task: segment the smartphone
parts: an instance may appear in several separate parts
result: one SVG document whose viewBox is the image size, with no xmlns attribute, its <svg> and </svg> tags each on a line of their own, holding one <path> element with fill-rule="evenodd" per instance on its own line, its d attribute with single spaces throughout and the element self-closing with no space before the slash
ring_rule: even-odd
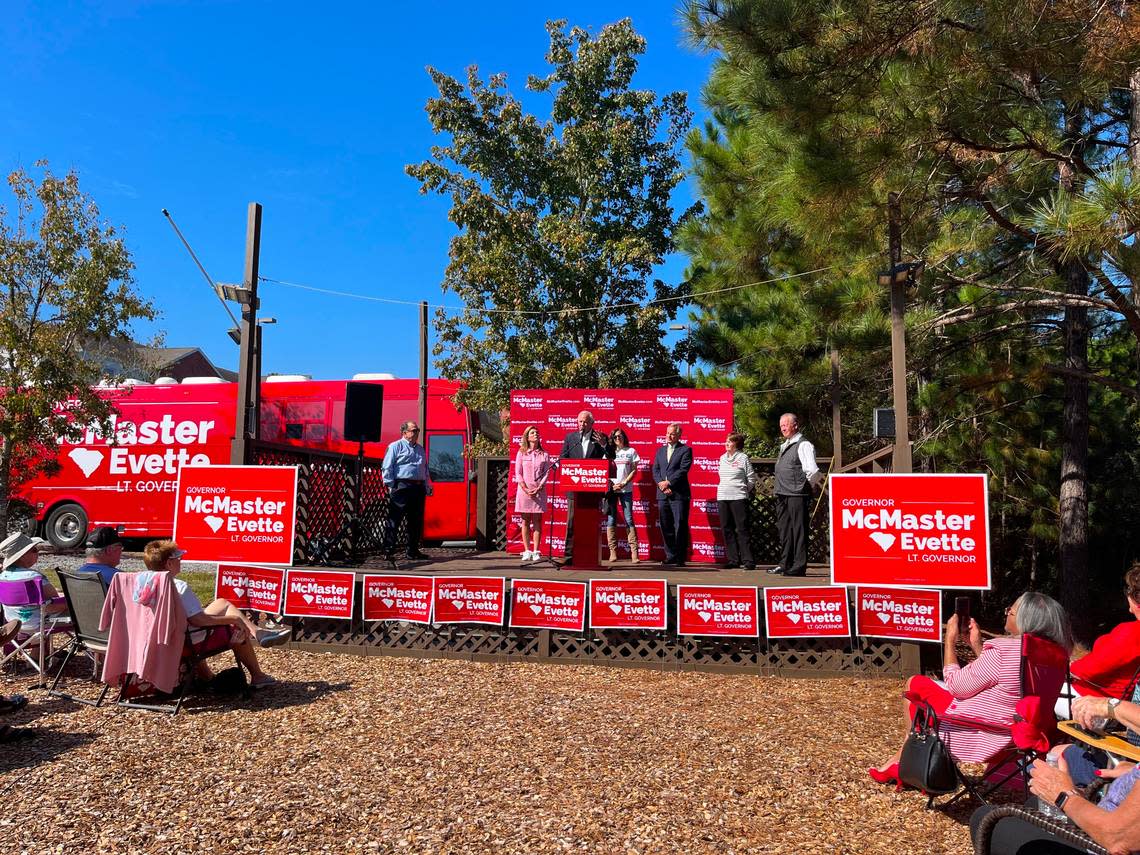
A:
<svg viewBox="0 0 1140 855">
<path fill-rule="evenodd" d="M 959 596 L 955 600 L 955 613 L 958 617 L 958 623 L 959 631 L 964 633 L 969 631 L 970 613 L 970 597 Z"/>
</svg>

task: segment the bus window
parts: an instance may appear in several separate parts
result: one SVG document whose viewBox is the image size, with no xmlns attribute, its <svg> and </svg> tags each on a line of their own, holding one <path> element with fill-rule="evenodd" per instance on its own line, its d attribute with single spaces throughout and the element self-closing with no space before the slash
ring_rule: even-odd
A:
<svg viewBox="0 0 1140 855">
<path fill-rule="evenodd" d="M 428 440 L 428 463 L 430 478 L 433 483 L 460 482 L 464 481 L 463 435 L 431 435 Z"/>
</svg>

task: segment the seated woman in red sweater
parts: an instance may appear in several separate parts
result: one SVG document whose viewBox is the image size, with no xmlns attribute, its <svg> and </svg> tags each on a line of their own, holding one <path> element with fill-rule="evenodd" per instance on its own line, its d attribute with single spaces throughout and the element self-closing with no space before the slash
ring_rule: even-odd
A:
<svg viewBox="0 0 1140 855">
<path fill-rule="evenodd" d="M 1124 578 L 1127 607 L 1134 619 L 1122 623 L 1095 641 L 1091 652 L 1071 663 L 1072 688 L 1077 696 L 1089 695 L 1098 697 L 1121 698 L 1131 689 L 1134 676 L 1140 663 L 1140 561 L 1129 569 Z"/>
<path fill-rule="evenodd" d="M 931 704 L 937 715 L 948 713 L 1007 725 L 1013 723 L 1016 706 L 1021 697 L 1020 671 L 1022 646 L 1020 635 L 1028 633 L 1053 642 L 1069 652 L 1073 646 L 1069 619 L 1061 605 L 1051 598 L 1037 592 L 1026 592 L 1006 610 L 1005 636 L 982 642 L 977 622 L 970 620 L 967 641 L 978 657 L 962 668 L 955 651 L 959 635 L 957 615 L 952 615 L 946 622 L 943 672 L 944 686 L 922 675 L 911 677 L 907 683 L 907 693 Z M 1009 735 L 981 730 L 957 723 L 939 722 L 939 734 L 953 758 L 960 762 L 987 762 L 1009 744 Z M 898 765 L 902 746 L 885 763 L 867 770 L 874 781 L 891 784 L 898 779 Z M 908 731 L 914 716 L 914 704 L 905 703 L 905 726 Z"/>
</svg>

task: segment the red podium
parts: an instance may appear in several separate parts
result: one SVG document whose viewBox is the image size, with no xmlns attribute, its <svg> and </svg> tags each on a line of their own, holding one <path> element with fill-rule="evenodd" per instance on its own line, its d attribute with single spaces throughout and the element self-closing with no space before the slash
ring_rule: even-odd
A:
<svg viewBox="0 0 1140 855">
<path fill-rule="evenodd" d="M 605 569 L 599 561 L 599 515 L 598 496 L 607 492 L 608 486 L 609 461 L 604 459 L 563 459 L 560 463 L 560 475 L 559 484 L 565 494 L 574 493 L 573 565 L 574 569 L 593 570 Z"/>
</svg>

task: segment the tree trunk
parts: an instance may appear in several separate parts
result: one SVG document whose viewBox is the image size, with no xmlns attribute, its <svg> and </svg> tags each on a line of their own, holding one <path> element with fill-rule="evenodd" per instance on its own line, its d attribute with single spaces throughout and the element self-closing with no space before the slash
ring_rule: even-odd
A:
<svg viewBox="0 0 1140 855">
<path fill-rule="evenodd" d="M 1087 641 L 1091 625 L 1089 617 L 1088 514 L 1088 445 L 1089 441 L 1088 380 L 1076 373 L 1067 373 L 1064 378 L 1064 398 L 1059 499 L 1060 599 L 1073 623 L 1074 632 L 1080 640 Z M 1087 308 L 1071 306 L 1064 311 L 1065 366 L 1077 372 L 1087 372 L 1089 327 Z M 1067 293 L 1088 294 L 1089 278 L 1082 264 L 1076 260 L 1063 267 Z"/>
<path fill-rule="evenodd" d="M 5 436 L 0 441 L 0 539 L 6 538 L 8 530 L 9 502 L 11 478 L 11 444 Z"/>
<path fill-rule="evenodd" d="M 1135 175 L 1140 175 L 1140 70 L 1136 70 L 1130 75 L 1129 86 L 1132 101 L 1130 119 L 1129 148 L 1129 159 Z"/>
</svg>

